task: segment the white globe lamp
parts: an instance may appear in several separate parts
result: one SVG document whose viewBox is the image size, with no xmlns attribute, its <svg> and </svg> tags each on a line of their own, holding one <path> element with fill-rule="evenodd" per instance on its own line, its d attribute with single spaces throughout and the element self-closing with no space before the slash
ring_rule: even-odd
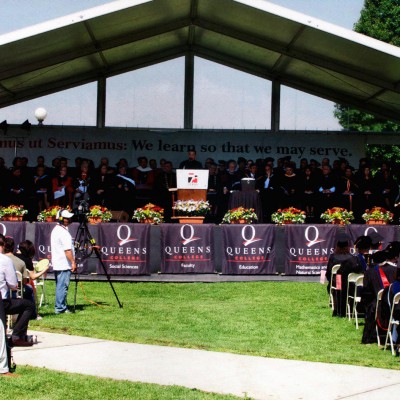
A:
<svg viewBox="0 0 400 400">
<path fill-rule="evenodd" d="M 47 110 L 44 108 L 40 107 L 35 110 L 34 114 L 39 123 L 39 125 L 43 125 L 43 122 L 47 116 Z"/>
</svg>

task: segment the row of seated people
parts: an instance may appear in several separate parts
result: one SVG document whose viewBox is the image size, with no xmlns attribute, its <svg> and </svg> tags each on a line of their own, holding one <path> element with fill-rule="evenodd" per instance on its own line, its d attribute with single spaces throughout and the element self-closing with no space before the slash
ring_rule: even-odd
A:
<svg viewBox="0 0 400 400">
<path fill-rule="evenodd" d="M 362 339 L 362 344 L 378 343 L 378 335 L 384 339 L 387 332 L 389 316 L 394 295 L 400 291 L 400 268 L 398 264 L 400 253 L 400 242 L 396 241 L 390 244 L 382 251 L 382 237 L 375 232 L 368 236 L 361 236 L 355 241 L 356 255 L 351 254 L 349 246 L 349 237 L 343 233 L 337 235 L 335 252 L 330 256 L 327 267 L 326 274 L 328 281 L 328 293 L 331 293 L 330 283 L 334 287 L 333 294 L 333 316 L 346 317 L 348 312 L 346 305 L 348 278 L 350 273 L 363 274 L 363 284 L 356 294 L 362 299 L 356 311 L 365 317 L 365 321 Z M 394 325 L 393 334 L 393 340 L 398 353 L 400 343 L 399 336 L 400 330 L 398 325 Z M 377 310 L 377 303 L 378 293 L 383 290 L 382 299 Z M 400 313 L 400 308 L 396 308 L 393 317 L 399 321 Z M 340 267 L 336 274 L 332 275 L 332 267 L 339 264 Z M 350 293 L 355 290 L 352 286 Z"/>
<path fill-rule="evenodd" d="M 0 373 L 5 374 L 9 373 L 13 368 L 11 354 L 11 348 L 15 346 L 32 346 L 34 343 L 33 337 L 27 334 L 29 321 L 33 319 L 41 319 L 37 312 L 36 306 L 35 289 L 35 280 L 47 272 L 48 266 L 38 272 L 34 269 L 32 260 L 34 256 L 35 252 L 33 243 L 27 240 L 20 243 L 16 252 L 13 238 L 0 235 L 0 336 Z M 20 298 L 17 294 L 19 290 L 19 283 L 17 277 L 17 271 L 21 274 L 23 287 Z M 6 316 L 18 315 L 13 325 L 8 326 Z M 7 335 L 7 327 L 12 329 L 11 335 Z"/>
<path fill-rule="evenodd" d="M 365 209 L 375 206 L 381 206 L 393 211 L 399 193 L 398 184 L 388 164 L 383 162 L 379 171 L 372 175 L 368 160 L 362 158 L 358 171 L 354 173 L 353 168 L 344 160 L 335 160 L 333 164 L 335 168 L 331 167 L 327 158 L 323 159 L 321 165 L 315 160 L 302 159 L 298 168 L 289 158 L 280 158 L 275 168 L 273 158 L 260 159 L 255 162 L 240 157 L 237 161 L 233 160 L 216 162 L 208 157 L 204 166 L 209 169 L 208 198 L 213 208 L 212 213 L 215 222 L 220 222 L 228 207 L 231 191 L 240 190 L 240 182 L 242 178 L 254 178 L 257 190 L 260 194 L 264 222 L 270 222 L 270 215 L 279 208 L 293 206 L 304 210 L 311 221 L 318 221 L 318 217 L 323 210 L 335 206 L 340 206 L 353 211 L 357 222 L 361 222 L 361 216 Z M 138 159 L 138 166 L 130 169 L 125 159 L 120 159 L 114 168 L 110 166 L 107 158 L 103 157 L 98 168 L 93 168 L 94 163 L 89 160 L 78 158 L 73 169 L 68 166 L 68 160 L 64 158 L 53 160 L 53 168 L 46 167 L 44 157 L 37 157 L 38 166 L 31 168 L 22 164 L 22 158 L 13 161 L 15 165 L 10 171 L 0 162 L 0 201 L 1 205 L 14 204 L 28 204 L 30 208 L 28 219 L 35 220 L 37 213 L 51 205 L 71 206 L 73 209 L 80 200 L 90 200 L 90 204 L 99 204 L 115 210 L 124 210 L 131 214 L 135 208 L 151 201 L 166 209 L 167 221 L 171 214 L 172 201 L 169 189 L 176 187 L 176 176 L 172 162 L 160 160 L 160 169 L 154 159 L 149 166 L 147 158 L 143 156 Z M 180 163 L 179 168 L 203 168 L 202 164 L 196 160 L 196 151 L 189 151 L 187 159 Z"/>
</svg>

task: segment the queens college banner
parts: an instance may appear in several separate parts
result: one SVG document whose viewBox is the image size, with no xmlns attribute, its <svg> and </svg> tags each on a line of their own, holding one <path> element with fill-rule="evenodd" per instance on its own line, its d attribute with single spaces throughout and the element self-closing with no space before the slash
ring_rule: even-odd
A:
<svg viewBox="0 0 400 400">
<path fill-rule="evenodd" d="M 111 275 L 150 275 L 149 257 L 150 243 L 150 224 L 134 224 L 130 223 L 124 224 L 114 223 L 98 224 L 98 236 L 102 259 L 107 271 Z M 99 274 L 105 273 L 99 264 L 97 270 Z"/>
<path fill-rule="evenodd" d="M 275 254 L 274 250 L 275 232 L 275 225 L 222 225 L 224 248 L 224 255 L 222 265 L 222 274 L 229 274 L 253 275 L 258 274 L 274 274 L 276 270 L 274 262 Z"/>
<path fill-rule="evenodd" d="M 35 259 L 38 261 L 42 259 L 49 259 L 51 262 L 51 233 L 53 229 L 56 225 L 56 223 L 35 223 Z M 72 241 L 71 246 L 75 246 L 75 239 L 79 225 L 78 223 L 73 223 L 68 226 L 68 229 L 72 237 Z M 78 273 L 86 274 L 88 271 L 87 264 L 87 260 L 83 260 L 77 263 Z M 50 267 L 49 271 L 52 272 L 53 268 L 50 262 Z"/>
<path fill-rule="evenodd" d="M 25 240 L 26 230 L 26 223 L 24 222 L 0 222 L 0 233 L 4 235 L 4 236 L 8 236 L 13 238 L 15 243 L 15 248 L 21 241 Z"/>
<path fill-rule="evenodd" d="M 359 237 L 365 235 L 369 235 L 373 232 L 377 232 L 382 238 L 382 248 L 385 248 L 390 242 L 398 240 L 399 227 L 396 225 L 363 225 L 351 224 L 346 227 L 346 230 L 350 238 L 352 243 Z"/>
<path fill-rule="evenodd" d="M 213 236 L 213 225 L 207 224 L 161 224 L 161 272 L 173 274 L 178 273 L 215 273 L 214 259 Z"/>
<path fill-rule="evenodd" d="M 316 225 L 287 225 L 284 227 L 285 231 L 286 251 L 285 273 L 288 275 L 319 275 L 322 269 L 326 269 L 329 256 L 333 253 L 335 242 L 335 238 L 338 226 L 326 224 L 320 224 Z"/>
</svg>

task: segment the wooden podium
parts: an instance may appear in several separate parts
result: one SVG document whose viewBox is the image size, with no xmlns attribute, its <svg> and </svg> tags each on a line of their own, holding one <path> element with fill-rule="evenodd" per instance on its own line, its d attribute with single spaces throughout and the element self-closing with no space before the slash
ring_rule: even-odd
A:
<svg viewBox="0 0 400 400">
<path fill-rule="evenodd" d="M 177 189 L 177 199 L 180 200 L 201 200 L 206 201 L 207 193 L 207 189 Z"/>
<path fill-rule="evenodd" d="M 209 170 L 193 170 L 177 169 L 177 189 L 170 189 L 174 200 L 174 194 L 176 194 L 176 199 L 183 201 L 187 200 L 191 200 L 200 201 L 198 200 L 206 201 L 207 195 L 208 178 Z M 173 210 L 173 215 L 175 218 L 175 210 Z"/>
</svg>

